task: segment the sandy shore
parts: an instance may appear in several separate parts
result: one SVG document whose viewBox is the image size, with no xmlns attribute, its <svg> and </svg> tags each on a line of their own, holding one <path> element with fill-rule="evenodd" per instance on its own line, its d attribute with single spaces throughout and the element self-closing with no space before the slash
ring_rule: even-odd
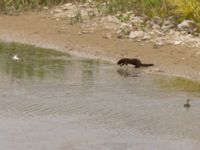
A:
<svg viewBox="0 0 200 150">
<path fill-rule="evenodd" d="M 61 20 L 57 21 L 51 17 L 48 13 L 44 12 L 29 12 L 18 16 L 14 16 L 0 15 L 0 40 L 10 42 L 18 42 L 28 44 L 32 44 L 40 47 L 53 48 L 62 51 L 81 56 L 105 60 L 114 63 L 119 59 L 123 57 L 137 58 L 141 59 L 145 63 L 154 63 L 155 66 L 144 70 L 148 72 L 159 73 L 170 75 L 179 76 L 189 78 L 193 80 L 200 80 L 200 55 L 196 55 L 200 50 L 197 48 L 189 48 L 186 46 L 179 46 L 169 45 L 155 48 L 153 44 L 148 42 L 138 42 L 133 40 L 112 38 L 111 40 L 104 37 L 108 31 L 99 26 L 93 32 L 89 32 L 84 34 L 79 33 L 84 30 L 81 24 L 70 25 L 69 21 L 65 20 Z"/>
</svg>

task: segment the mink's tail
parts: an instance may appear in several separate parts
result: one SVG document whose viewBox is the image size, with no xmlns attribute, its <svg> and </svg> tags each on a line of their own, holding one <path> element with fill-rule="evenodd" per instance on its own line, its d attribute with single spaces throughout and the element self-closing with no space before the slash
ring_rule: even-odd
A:
<svg viewBox="0 0 200 150">
<path fill-rule="evenodd" d="M 141 66 L 147 67 L 152 66 L 154 66 L 154 64 L 141 64 Z"/>
</svg>

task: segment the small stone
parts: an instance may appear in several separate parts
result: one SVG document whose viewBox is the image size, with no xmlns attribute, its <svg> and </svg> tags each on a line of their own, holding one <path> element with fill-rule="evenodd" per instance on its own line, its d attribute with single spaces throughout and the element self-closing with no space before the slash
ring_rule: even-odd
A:
<svg viewBox="0 0 200 150">
<path fill-rule="evenodd" d="M 200 56 L 200 52 L 196 52 L 195 54 L 196 56 Z"/>
<path fill-rule="evenodd" d="M 44 10 L 48 10 L 49 8 L 45 6 L 43 8 Z"/>
<path fill-rule="evenodd" d="M 74 4 L 70 3 L 67 3 L 62 6 L 66 7 L 70 7 Z"/>
<path fill-rule="evenodd" d="M 167 24 L 169 25 L 163 24 L 161 28 L 162 30 L 166 31 L 175 27 L 174 26 L 173 24 Z"/>
<path fill-rule="evenodd" d="M 105 19 L 108 23 L 112 23 L 119 24 L 121 22 L 117 17 L 113 16 L 107 16 Z"/>
<path fill-rule="evenodd" d="M 184 20 L 184 21 L 177 25 L 178 29 L 181 31 L 186 31 L 188 33 L 193 33 L 197 28 L 197 27 L 196 23 L 192 20 Z"/>
<path fill-rule="evenodd" d="M 144 23 L 144 21 L 142 17 L 138 16 L 134 16 L 130 18 L 131 23 L 134 24 L 139 25 L 143 23 Z"/>
<path fill-rule="evenodd" d="M 119 34 L 121 35 L 117 35 L 117 38 L 121 39 L 122 37 L 123 39 L 123 35 Z"/>
<path fill-rule="evenodd" d="M 155 43 L 157 46 L 161 46 L 164 45 L 164 42 L 162 41 L 158 41 Z"/>
<path fill-rule="evenodd" d="M 112 34 L 111 33 L 107 33 L 104 37 L 103 35 L 103 38 L 110 39 L 112 39 Z"/>
<path fill-rule="evenodd" d="M 60 9 L 55 9 L 54 12 L 57 13 L 61 13 L 63 11 Z"/>
<path fill-rule="evenodd" d="M 162 70 L 159 68 L 155 68 L 154 71 L 157 72 L 164 72 L 164 70 Z"/>
<path fill-rule="evenodd" d="M 151 36 L 147 34 L 143 34 L 145 35 L 142 37 L 142 40 L 147 40 L 151 38 Z"/>
<path fill-rule="evenodd" d="M 81 31 L 82 34 L 85 34 L 89 32 L 90 31 L 83 30 L 85 31 Z"/>
<path fill-rule="evenodd" d="M 155 24 L 151 27 L 154 29 L 158 29 L 157 30 L 161 28 L 160 25 Z"/>
<path fill-rule="evenodd" d="M 149 70 L 147 71 L 152 72 L 157 72 L 161 73 L 165 71 L 159 68 L 149 68 Z"/>
<path fill-rule="evenodd" d="M 154 17 L 151 21 L 152 26 L 153 25 L 158 24 L 156 25 L 161 25 L 162 23 L 162 19 L 159 17 L 158 16 Z"/>
<path fill-rule="evenodd" d="M 75 7 L 76 6 L 71 3 L 67 3 L 65 4 L 60 6 L 61 9 L 64 10 L 71 10 L 75 8 Z"/>
<path fill-rule="evenodd" d="M 175 41 L 174 44 L 177 45 L 181 44 L 183 42 L 181 41 Z"/>
<path fill-rule="evenodd" d="M 143 37 L 145 33 L 142 31 L 131 31 L 129 35 L 129 37 L 130 39 L 139 38 Z"/>
<path fill-rule="evenodd" d="M 172 22 L 168 20 L 165 20 L 163 23 L 163 25 L 172 25 Z"/>
</svg>

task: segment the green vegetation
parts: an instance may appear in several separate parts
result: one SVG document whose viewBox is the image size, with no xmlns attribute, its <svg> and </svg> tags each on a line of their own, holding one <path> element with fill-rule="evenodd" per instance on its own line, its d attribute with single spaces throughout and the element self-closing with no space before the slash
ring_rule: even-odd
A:
<svg viewBox="0 0 200 150">
<path fill-rule="evenodd" d="M 198 0 L 95 0 L 98 8 L 100 12 L 111 14 L 115 14 L 122 11 L 130 11 L 132 10 L 136 12 L 134 13 L 145 14 L 152 17 L 153 16 L 157 16 L 166 17 L 171 15 L 176 16 L 178 20 L 189 19 L 193 19 L 197 21 L 198 22 L 200 22 L 200 1 Z"/>
<path fill-rule="evenodd" d="M 166 17 L 171 15 L 176 16 L 178 20 L 189 19 L 193 19 L 197 21 L 198 22 L 200 22 L 200 1 L 198 0 L 93 0 L 93 1 L 96 5 L 99 11 L 103 14 L 115 14 L 121 12 L 133 11 L 140 14 L 145 14 L 149 16 L 157 16 Z M 0 3 L 0 9 L 5 11 L 8 12 L 16 12 L 29 8 L 39 8 L 42 6 L 52 6 L 68 2 L 85 2 L 89 0 L 1 0 Z"/>
<path fill-rule="evenodd" d="M 0 0 L 0 7 L 1 11 L 5 11 L 10 13 L 11 12 L 17 12 L 21 11 L 25 9 L 35 8 L 39 8 L 41 6 L 51 6 L 60 4 L 73 1 L 74 0 Z"/>
</svg>

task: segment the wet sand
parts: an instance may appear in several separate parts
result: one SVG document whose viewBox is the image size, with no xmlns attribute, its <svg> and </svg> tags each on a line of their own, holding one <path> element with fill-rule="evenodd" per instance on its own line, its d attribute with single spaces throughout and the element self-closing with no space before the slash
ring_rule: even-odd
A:
<svg viewBox="0 0 200 150">
<path fill-rule="evenodd" d="M 82 31 L 85 30 L 81 24 L 70 25 L 69 21 L 65 20 L 61 20 L 57 21 L 50 16 L 47 12 L 27 12 L 18 16 L 14 16 L 0 15 L 0 40 L 11 42 L 18 42 L 27 44 L 31 44 L 42 47 L 52 48 L 72 54 L 79 55 L 79 56 L 88 57 L 105 60 L 114 63 L 119 59 L 123 57 L 137 58 L 141 59 L 145 63 L 154 63 L 155 66 L 144 70 L 144 71 L 184 77 L 194 80 L 200 80 L 200 55 L 197 55 L 200 49 L 196 48 L 189 48 L 185 45 L 186 46 L 180 46 L 168 45 L 156 48 L 154 48 L 154 44 L 149 42 L 138 42 L 133 40 L 112 38 L 113 39 L 108 39 L 104 37 L 109 31 L 99 26 L 93 32 L 84 34 L 78 34 Z"/>
</svg>

